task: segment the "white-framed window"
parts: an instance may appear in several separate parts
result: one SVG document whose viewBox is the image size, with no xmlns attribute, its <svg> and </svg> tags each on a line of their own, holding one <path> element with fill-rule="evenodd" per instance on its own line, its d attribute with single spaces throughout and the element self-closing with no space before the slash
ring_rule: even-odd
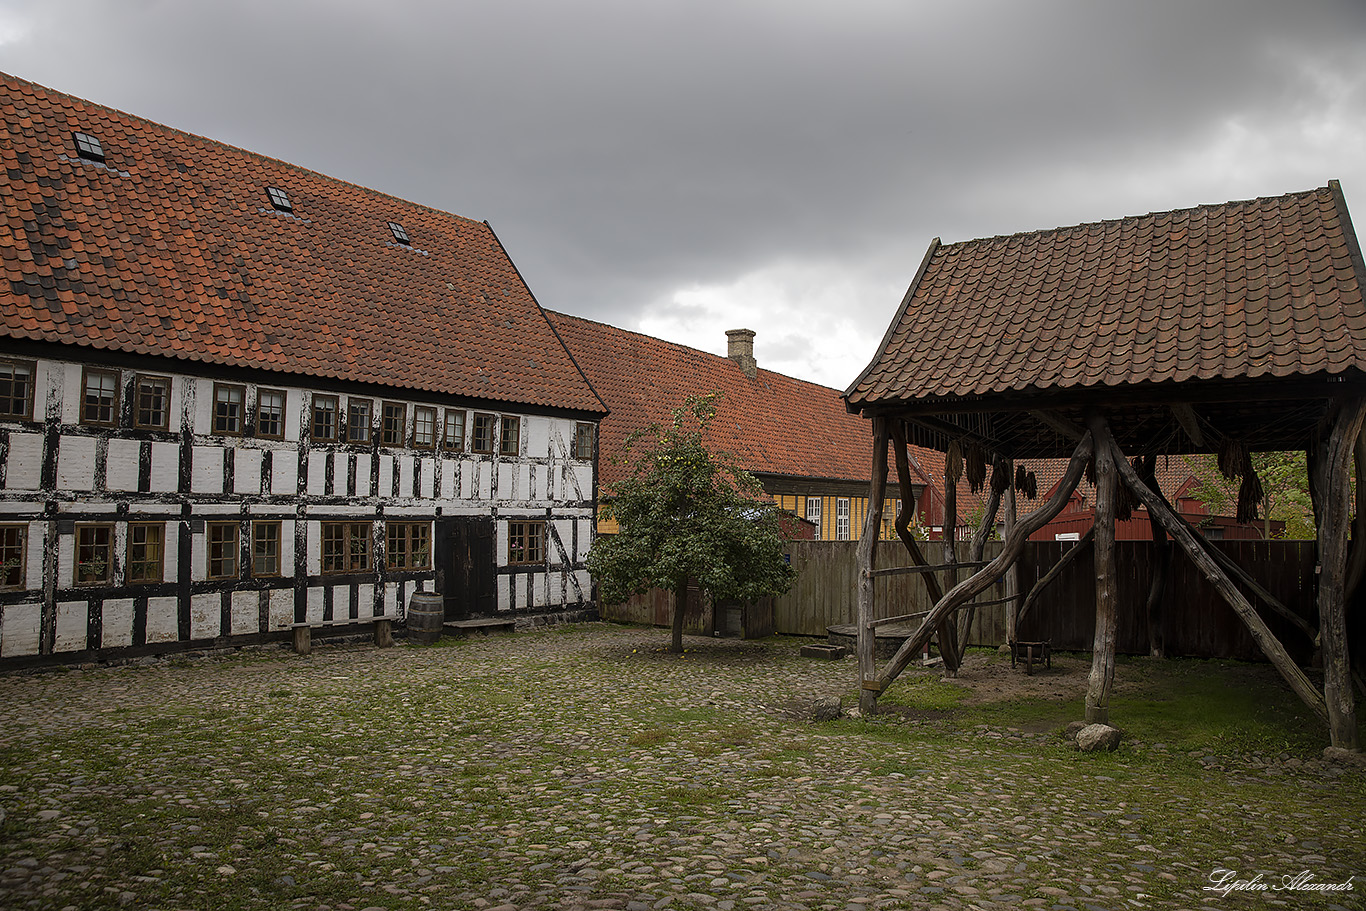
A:
<svg viewBox="0 0 1366 911">
<path fill-rule="evenodd" d="M 805 500 L 805 518 L 815 525 L 815 539 L 820 541 L 822 534 L 822 502 L 821 498 L 808 496 Z"/>
<path fill-rule="evenodd" d="M 837 498 L 836 503 L 836 540 L 850 540 L 850 498 Z"/>
<path fill-rule="evenodd" d="M 284 429 L 286 394 L 283 390 L 261 389 L 258 393 L 258 401 L 256 425 L 256 435 L 261 438 L 276 439 L 284 439 Z"/>
<path fill-rule="evenodd" d="M 83 381 L 84 393 L 82 404 L 81 420 L 84 424 L 108 426 L 117 426 L 119 414 L 119 374 L 115 371 L 92 368 L 85 368 Z"/>
<path fill-rule="evenodd" d="M 417 448 L 434 448 L 436 439 L 436 409 L 431 407 L 417 406 L 414 410 L 413 446 Z"/>
</svg>

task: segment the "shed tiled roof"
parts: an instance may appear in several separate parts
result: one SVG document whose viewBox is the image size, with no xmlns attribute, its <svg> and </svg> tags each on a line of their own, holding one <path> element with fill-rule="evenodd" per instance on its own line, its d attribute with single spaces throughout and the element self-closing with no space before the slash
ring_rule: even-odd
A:
<svg viewBox="0 0 1366 911">
<path fill-rule="evenodd" d="M 610 410 L 600 429 L 600 474 L 606 484 L 621 479 L 626 467 L 614 463 L 628 435 L 653 423 L 665 423 L 688 396 L 720 391 L 716 416 L 709 430 L 710 443 L 736 456 L 742 466 L 752 473 L 798 478 L 868 481 L 871 475 L 872 423 L 846 412 L 839 391 L 760 368 L 753 380 L 731 359 L 582 318 L 547 311 L 562 339 Z"/>
<path fill-rule="evenodd" d="M 550 328 L 542 311 L 489 226 L 179 131 L 0 73 L 0 104 L 5 130 L 0 150 L 5 172 L 0 258 L 1 336 L 388 386 L 430 393 L 595 413 L 605 409 Z M 72 135 L 78 131 L 99 137 L 107 158 L 102 164 L 78 157 Z M 294 212 L 276 211 L 267 196 L 267 186 L 286 191 Z M 404 225 L 412 245 L 397 243 L 387 223 Z"/>
<path fill-rule="evenodd" d="M 1366 370 L 1366 313 L 1361 256 L 1338 186 L 1277 197 L 1206 206 L 1045 231 L 933 246 L 873 362 L 846 393 L 852 407 L 879 402 L 925 400 L 1137 384 L 1281 377 Z"/>
</svg>

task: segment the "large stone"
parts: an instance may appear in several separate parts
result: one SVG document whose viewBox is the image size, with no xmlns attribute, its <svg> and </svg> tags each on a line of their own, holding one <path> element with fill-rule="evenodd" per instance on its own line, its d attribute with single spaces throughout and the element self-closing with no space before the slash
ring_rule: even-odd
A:
<svg viewBox="0 0 1366 911">
<path fill-rule="evenodd" d="M 1324 760 L 1352 766 L 1358 769 L 1366 770 L 1366 753 L 1331 746 L 1325 748 L 1322 755 Z"/>
<path fill-rule="evenodd" d="M 1081 721 L 1073 721 L 1067 725 L 1064 731 L 1065 739 L 1075 742 L 1079 732 L 1087 726 L 1087 722 Z"/>
<path fill-rule="evenodd" d="M 1098 751 L 1114 751 L 1119 745 L 1121 738 L 1121 733 L 1118 729 L 1108 725 L 1096 723 L 1085 726 L 1077 734 L 1076 741 L 1079 750 L 1087 752 Z"/>
</svg>

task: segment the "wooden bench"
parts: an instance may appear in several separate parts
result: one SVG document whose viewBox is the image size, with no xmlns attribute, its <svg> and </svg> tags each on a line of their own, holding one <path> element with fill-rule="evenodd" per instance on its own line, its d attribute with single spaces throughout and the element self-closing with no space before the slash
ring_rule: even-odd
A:
<svg viewBox="0 0 1366 911">
<path fill-rule="evenodd" d="M 1035 662 L 1043 663 L 1051 670 L 1051 640 L 1029 642 L 1011 640 L 1012 667 L 1016 667 L 1017 661 L 1023 661 L 1026 665 L 1027 675 L 1032 675 Z"/>
<path fill-rule="evenodd" d="M 515 623 L 514 619 L 492 618 L 461 620 L 443 622 L 443 631 L 447 634 L 464 637 L 476 634 L 489 634 L 495 632 L 515 632 Z"/>
<path fill-rule="evenodd" d="M 398 618 L 390 614 L 370 617 L 343 618 L 326 621 L 311 621 L 291 624 L 294 652 L 305 656 L 311 652 L 311 634 L 313 629 L 322 629 L 370 625 L 374 625 L 374 642 L 377 647 L 389 647 L 393 646 L 392 623 Z"/>
</svg>

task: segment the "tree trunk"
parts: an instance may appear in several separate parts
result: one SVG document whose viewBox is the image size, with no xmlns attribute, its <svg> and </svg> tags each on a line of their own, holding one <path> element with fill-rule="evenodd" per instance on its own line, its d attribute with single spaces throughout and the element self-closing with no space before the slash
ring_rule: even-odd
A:
<svg viewBox="0 0 1366 911">
<path fill-rule="evenodd" d="M 875 611 L 873 570 L 875 565 L 878 540 L 881 533 L 883 504 L 885 497 L 887 473 L 888 418 L 880 416 L 873 418 L 874 448 L 868 510 L 857 550 L 857 633 L 856 646 L 860 684 L 859 704 L 861 713 L 868 715 L 876 711 L 876 691 L 864 689 L 862 683 L 873 679 L 876 671 L 874 658 L 875 644 L 875 630 L 868 626 L 874 617 Z"/>
<path fill-rule="evenodd" d="M 685 577 L 675 582 L 675 607 L 672 628 L 672 635 L 670 652 L 681 654 L 683 650 L 683 631 L 685 616 L 688 605 L 688 596 L 689 590 L 688 579 Z"/>
<path fill-rule="evenodd" d="M 1366 399 L 1356 398 L 1340 403 L 1330 431 L 1317 448 L 1310 487 L 1316 490 L 1320 516 L 1318 528 L 1319 571 L 1318 590 L 1319 630 L 1324 670 L 1324 693 L 1332 746 L 1350 750 L 1359 749 L 1354 696 L 1351 679 L 1351 664 L 1347 641 L 1345 600 L 1350 499 L 1349 464 L 1366 415 Z"/>
<path fill-rule="evenodd" d="M 1087 723 L 1109 723 L 1108 704 L 1113 681 L 1117 630 L 1117 572 L 1115 558 L 1116 475 L 1114 461 L 1121 457 L 1115 449 L 1097 446 L 1095 454 L 1096 495 L 1093 550 L 1095 567 L 1095 597 L 1096 607 L 1093 658 L 1085 704 L 1085 719 Z M 1093 438 L 1101 439 L 1108 435 L 1108 425 L 1103 417 L 1095 416 L 1088 421 Z"/>
</svg>

